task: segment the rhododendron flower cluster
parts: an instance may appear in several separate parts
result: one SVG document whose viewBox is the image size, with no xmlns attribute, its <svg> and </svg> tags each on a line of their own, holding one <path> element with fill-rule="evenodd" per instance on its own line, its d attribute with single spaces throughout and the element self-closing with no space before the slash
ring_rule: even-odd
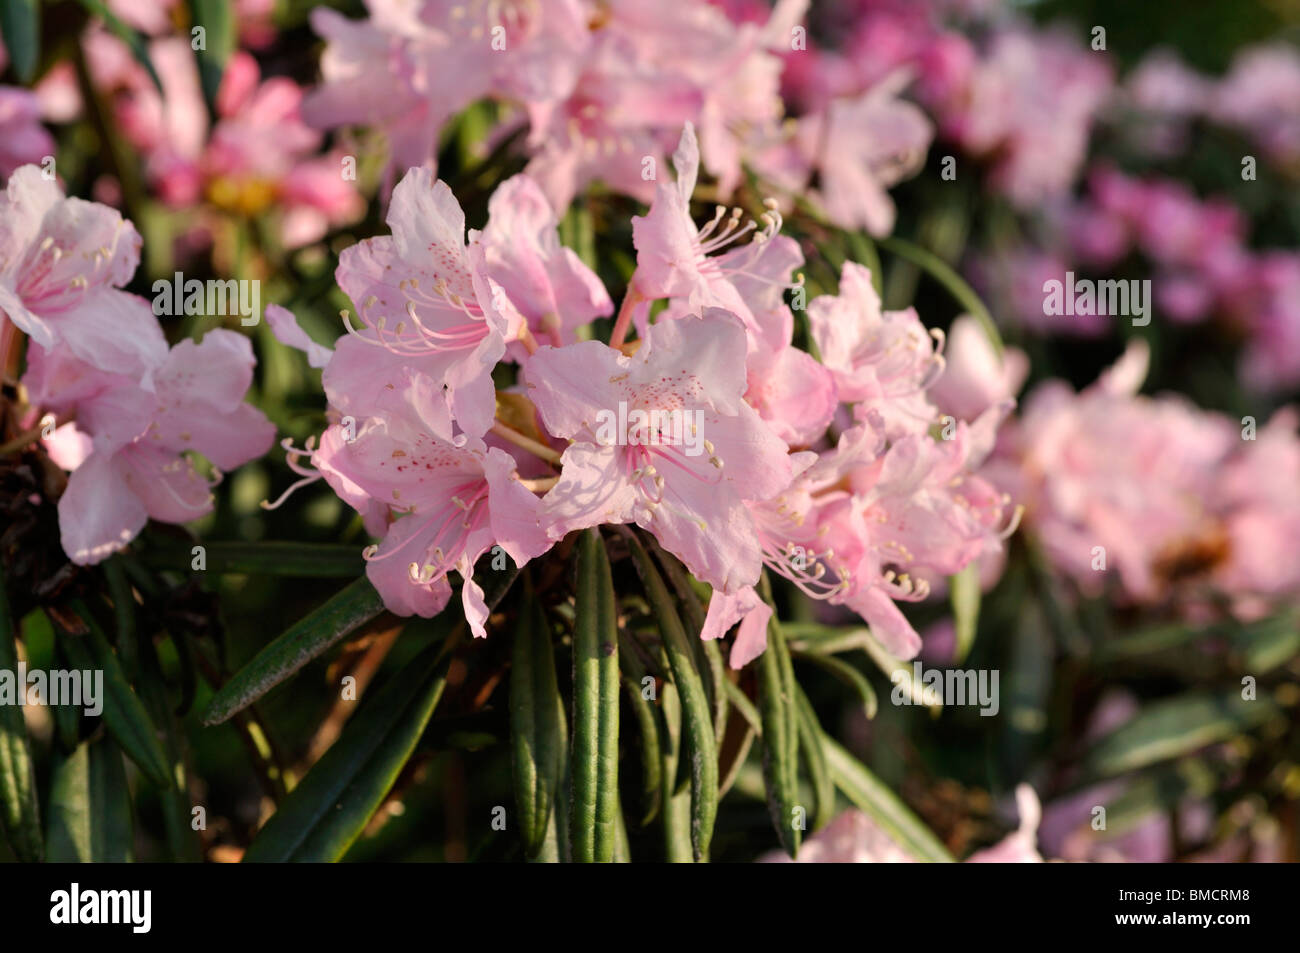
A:
<svg viewBox="0 0 1300 953">
<path fill-rule="evenodd" d="M 328 43 L 322 63 L 323 82 L 303 106 L 307 120 L 321 129 L 355 124 L 380 127 L 389 141 L 391 170 L 433 164 L 439 134 L 451 116 L 478 99 L 489 98 L 511 106 L 496 135 L 503 138 L 526 128 L 527 173 L 559 211 L 593 181 L 646 202 L 655 194 L 656 168 L 665 161 L 685 122 L 698 126 L 703 167 L 716 179 L 718 196 L 725 201 L 740 182 L 746 160 L 785 193 L 797 192 L 821 203 L 833 222 L 885 235 L 893 226 L 894 208 L 885 190 L 920 169 L 933 127 L 916 106 L 899 98 L 910 77 L 889 76 L 786 122 L 781 97 L 783 55 L 806 44 L 805 0 L 784 0 L 736 23 L 710 3 L 676 0 L 650 8 L 633 0 L 565 0 L 547 6 L 426 4 L 411 12 L 374 2 L 369 20 L 351 21 L 330 10 L 316 10 L 312 23 Z M 821 188 L 809 191 L 815 174 Z"/>
<path fill-rule="evenodd" d="M 110 208 L 65 196 L 36 166 L 24 166 L 11 177 L 0 205 L 0 338 L 9 343 L 16 330 L 29 336 L 26 372 L 22 380 L 33 410 L 32 421 L 51 414 L 51 426 L 41 428 L 50 459 L 71 474 L 58 506 L 62 546 L 74 564 L 92 564 L 125 547 L 151 518 L 172 524 L 192 521 L 212 510 L 211 485 L 223 469 L 231 469 L 266 452 L 275 430 L 262 413 L 242 400 L 251 382 L 255 361 L 249 339 L 230 331 L 213 330 L 200 343 L 184 340 L 170 349 L 147 301 L 121 289 L 137 269 L 141 241 L 132 224 Z M 218 468 L 208 477 L 198 470 L 191 454 L 200 454 Z"/>
<path fill-rule="evenodd" d="M 337 278 L 357 308 L 343 316 L 350 332 L 331 352 L 310 343 L 287 312 L 273 311 L 272 328 L 291 346 L 312 348 L 336 422 L 310 453 L 312 465 L 384 541 L 367 552 L 369 576 L 392 612 L 431 616 L 451 597 L 446 575 L 454 568 L 464 580 L 464 604 L 475 634 L 483 634 L 484 605 L 471 573 L 474 560 L 496 544 L 523 564 L 575 529 L 635 522 L 714 590 L 703 637 L 716 638 L 744 619 L 731 661 L 737 668 L 764 650 L 763 605 L 753 590 L 765 565 L 814 597 L 859 611 L 890 650 L 903 658 L 917 654 L 921 640 L 895 603 L 924 599 L 930 583 L 999 548 L 1010 516 L 1006 498 L 974 475 L 1012 402 L 1004 400 L 940 440 L 928 433 L 940 418 L 925 392 L 943 373 L 942 334 L 928 331 L 914 311 L 884 312 L 865 267 L 846 263 L 839 295 L 814 298 L 808 315 L 822 361 L 791 347 L 793 315 L 783 296 L 803 259 L 771 205 L 756 224 L 722 207 L 700 228 L 690 206 L 700 160 L 693 127 L 687 125 L 674 156 L 676 178 L 659 184 L 647 215 L 632 221 L 638 262 L 609 342 L 573 339 L 573 323 L 608 314 L 613 306 L 598 279 L 555 238 L 556 221 L 527 174 L 501 184 L 482 231 L 470 230 L 451 190 L 426 170 L 411 170 L 395 188 L 388 216 L 392 237 L 372 238 L 343 252 Z M 519 432 L 497 412 L 504 398 L 522 399 L 529 432 Z M 611 433 L 601 422 L 637 414 L 648 423 L 638 432 Z M 518 363 L 518 385 L 498 394 L 497 362 Z M 848 425 L 833 443 L 826 435 L 839 406 Z M 624 343 L 633 324 L 641 336 Z"/>
<path fill-rule="evenodd" d="M 1018 418 L 1003 430 L 997 452 L 982 474 L 1026 505 L 1025 522 L 1057 568 L 1075 580 L 1085 593 L 1100 594 L 1110 582 L 1125 601 L 1154 606 L 1172 606 L 1196 619 L 1211 616 L 1223 604 L 1241 619 L 1255 619 L 1286 605 L 1300 593 L 1300 575 L 1290 554 L 1300 523 L 1300 502 L 1293 491 L 1300 477 L 1300 418 L 1293 407 L 1280 410 L 1266 423 L 1201 410 L 1177 395 L 1140 396 L 1149 356 L 1144 344 L 1135 343 L 1114 366 L 1079 394 L 1063 381 L 1045 381 L 1030 393 Z M 970 338 L 962 346 L 978 352 L 988 345 Z"/>
</svg>

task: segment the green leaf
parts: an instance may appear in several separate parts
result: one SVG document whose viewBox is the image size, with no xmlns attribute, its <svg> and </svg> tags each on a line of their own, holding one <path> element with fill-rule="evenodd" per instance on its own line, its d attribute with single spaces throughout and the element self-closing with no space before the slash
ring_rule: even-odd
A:
<svg viewBox="0 0 1300 953">
<path fill-rule="evenodd" d="M 696 657 L 697 668 L 710 674 L 704 685 L 713 716 L 716 746 L 720 747 L 726 732 L 728 713 L 728 701 L 723 684 L 726 679 L 726 667 L 716 640 L 705 640 L 700 637 L 705 623 L 705 610 L 700 597 L 691 586 L 690 579 L 679 561 L 665 552 L 651 537 L 650 546 L 663 572 L 676 594 L 681 611 L 680 617 L 692 636 L 690 641 Z"/>
<path fill-rule="evenodd" d="M 823 735 L 823 743 L 828 765 L 835 785 L 852 803 L 871 817 L 881 829 L 909 854 L 920 861 L 951 862 L 955 859 L 923 822 L 867 768 L 832 738 Z"/>
<path fill-rule="evenodd" d="M 510 712 L 515 794 L 520 815 L 527 860 L 536 860 L 541 854 L 555 822 L 552 815 L 563 770 L 566 743 L 564 705 L 558 689 L 550 628 L 541 605 L 530 590 L 521 608 L 513 644 L 510 690 Z"/>
<path fill-rule="evenodd" d="M 570 833 L 573 859 L 580 862 L 611 862 L 614 854 L 618 785 L 618 743 L 619 689 L 617 611 L 608 555 L 597 528 L 584 531 L 578 543 L 577 586 L 573 649 L 573 735 L 570 772 L 572 781 Z"/>
<path fill-rule="evenodd" d="M 948 264 L 936 255 L 919 246 L 898 237 L 887 237 L 876 240 L 879 246 L 917 265 L 942 285 L 965 310 L 978 320 L 998 356 L 1002 356 L 1004 348 L 998 329 L 990 313 L 979 296 L 964 279 Z"/>
<path fill-rule="evenodd" d="M 1115 730 L 1100 739 L 1084 758 L 1084 772 L 1091 777 L 1108 777 L 1190 753 L 1208 745 L 1224 741 L 1258 726 L 1279 712 L 1276 704 L 1270 698 L 1242 699 L 1241 689 L 1234 688 L 1215 694 L 1195 692 L 1148 704 Z"/>
<path fill-rule="evenodd" d="M 24 84 L 29 84 L 35 76 L 40 56 L 40 0 L 3 0 L 0 4 L 0 31 L 18 80 Z"/>
<path fill-rule="evenodd" d="M 193 819 L 184 751 L 184 735 L 168 701 L 164 677 L 153 640 L 147 639 L 141 643 L 139 693 L 155 723 L 161 727 L 163 734 L 163 748 L 178 784 L 159 793 L 164 830 L 172 859 L 177 862 L 199 862 L 203 859 L 199 837 L 192 824 Z"/>
<path fill-rule="evenodd" d="M 795 691 L 800 741 L 800 755 L 807 768 L 814 795 L 814 807 L 811 830 L 818 830 L 831 821 L 835 799 L 834 788 L 826 760 L 822 741 L 823 733 L 816 715 L 802 688 L 796 682 Z"/>
<path fill-rule="evenodd" d="M 864 714 L 868 720 L 873 720 L 879 706 L 875 690 L 864 674 L 851 664 L 835 657 L 814 652 L 799 652 L 794 655 L 801 660 L 810 662 L 826 671 L 857 694 L 863 706 Z"/>
<path fill-rule="evenodd" d="M 52 770 L 49 807 L 48 860 L 55 863 L 119 863 L 130 861 L 133 837 L 131 801 L 121 752 L 111 739 L 102 737 L 83 742 L 70 754 L 57 756 Z"/>
<path fill-rule="evenodd" d="M 257 700 L 357 628 L 378 616 L 384 609 L 381 598 L 367 578 L 363 576 L 347 586 L 298 622 L 264 648 L 217 691 L 202 716 L 203 723 L 210 726 L 221 723 Z"/>
<path fill-rule="evenodd" d="M 164 790 L 174 785 L 167 759 L 158 740 L 158 734 L 141 701 L 129 684 L 118 658 L 89 610 L 78 600 L 73 600 L 71 608 L 89 630 L 83 635 L 67 631 L 60 625 L 57 616 L 49 616 L 58 634 L 59 649 L 75 669 L 103 673 L 103 703 L 102 719 L 109 733 L 121 748 L 136 764 L 152 785 Z"/>
<path fill-rule="evenodd" d="M 801 839 L 801 828 L 794 823 L 801 807 L 798 786 L 799 729 L 795 686 L 788 652 L 774 611 L 769 622 L 767 648 L 757 660 L 758 704 L 762 725 L 762 762 L 767 804 L 773 825 L 782 846 L 791 857 L 796 857 Z M 760 595 L 771 605 L 770 585 L 765 574 L 760 579 Z"/>
<path fill-rule="evenodd" d="M 332 862 L 341 859 L 386 797 L 415 748 L 445 688 L 447 664 L 438 645 L 427 648 L 368 698 L 332 745 L 280 805 L 252 843 L 243 859 L 247 862 Z"/>
<path fill-rule="evenodd" d="M 131 587 L 127 578 L 123 560 L 119 555 L 108 560 L 104 565 L 105 576 L 113 605 L 116 628 L 116 649 L 125 673 L 131 682 L 135 683 L 139 668 L 135 626 L 135 603 Z"/>
<path fill-rule="evenodd" d="M 245 574 L 274 577 L 319 578 L 353 578 L 365 570 L 364 560 L 357 546 L 336 544 L 307 544 L 283 541 L 180 543 L 170 539 L 156 541 L 142 552 L 142 561 L 154 569 L 191 572 L 194 546 L 203 546 L 205 571 L 226 574 Z"/>
<path fill-rule="evenodd" d="M 692 863 L 695 857 L 691 839 L 691 796 L 689 791 L 675 793 L 672 782 L 676 776 L 682 753 L 682 711 L 677 687 L 670 681 L 664 681 L 660 691 L 662 771 L 663 782 L 661 786 L 665 856 L 668 863 Z"/>
<path fill-rule="evenodd" d="M 972 562 L 959 572 L 949 577 L 950 600 L 953 613 L 956 638 L 955 663 L 964 661 L 973 645 L 976 637 L 981 599 L 981 595 L 978 563 Z"/>
<path fill-rule="evenodd" d="M 200 77 L 205 97 L 209 104 L 215 104 L 223 73 L 230 56 L 234 52 L 237 37 L 234 21 L 234 3 L 229 0 L 190 0 L 191 21 L 197 27 L 203 27 L 204 47 L 195 51 L 198 61 Z"/>
<path fill-rule="evenodd" d="M 620 528 L 630 550 L 653 614 L 657 620 L 674 681 L 681 701 L 691 770 L 691 840 L 694 858 L 698 863 L 707 859 L 717 810 L 719 783 L 717 747 L 712 713 L 702 679 L 694 661 L 694 652 L 667 587 L 646 550 L 631 530 Z"/>
<path fill-rule="evenodd" d="M 623 671 L 623 684 L 641 735 L 640 749 L 642 770 L 642 814 L 639 824 L 643 827 L 651 823 L 659 813 L 662 799 L 661 788 L 663 784 L 663 755 L 661 751 L 659 722 L 655 707 L 643 692 L 643 681 L 647 673 L 636 653 L 625 649 L 620 654 L 620 661 Z"/>
<path fill-rule="evenodd" d="M 26 727 L 23 708 L 16 704 L 0 704 L 0 825 L 18 860 L 26 862 L 38 862 L 43 859 L 44 851 L 34 769 Z M 18 668 L 14 625 L 8 600 L 3 567 L 0 567 L 0 672 L 9 673 L 16 681 Z M 15 684 L 16 692 L 24 692 L 27 686 Z"/>
</svg>

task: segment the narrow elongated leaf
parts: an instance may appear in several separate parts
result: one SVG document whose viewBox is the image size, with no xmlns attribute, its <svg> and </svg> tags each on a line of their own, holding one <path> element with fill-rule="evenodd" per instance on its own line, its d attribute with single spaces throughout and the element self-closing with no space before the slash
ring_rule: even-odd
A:
<svg viewBox="0 0 1300 953">
<path fill-rule="evenodd" d="M 814 795 L 814 808 L 811 828 L 816 831 L 830 822 L 834 804 L 834 788 L 826 760 L 822 742 L 823 734 L 818 719 L 802 688 L 796 683 L 795 688 L 796 704 L 799 718 L 800 754 L 807 768 Z"/>
<path fill-rule="evenodd" d="M 656 706 L 646 695 L 645 688 L 646 670 L 634 651 L 623 650 L 620 654 L 620 662 L 623 672 L 623 683 L 641 735 L 642 793 L 642 808 L 640 826 L 645 827 L 657 816 L 661 806 L 661 788 L 663 784 L 663 755 L 661 749 L 659 719 L 656 713 Z"/>
<path fill-rule="evenodd" d="M 835 785 L 852 803 L 871 817 L 889 836 L 917 860 L 935 862 L 951 862 L 955 859 L 927 826 L 864 765 L 855 758 L 832 738 L 823 735 L 823 744 L 829 768 Z"/>
<path fill-rule="evenodd" d="M 225 67 L 236 46 L 236 29 L 234 21 L 234 4 L 226 0 L 190 0 L 191 20 L 195 26 L 203 28 L 203 45 L 195 51 L 198 59 L 200 77 L 205 97 L 210 105 L 215 103 Z"/>
<path fill-rule="evenodd" d="M 76 634 L 63 629 L 55 616 L 50 616 L 58 634 L 59 649 L 74 668 L 87 672 L 103 672 L 102 719 L 109 733 L 125 753 L 133 760 L 150 783 L 161 789 L 167 789 L 174 784 L 156 729 L 140 699 L 132 689 L 117 657 L 91 613 L 78 601 L 73 601 L 72 609 L 89 630 L 84 634 Z"/>
<path fill-rule="evenodd" d="M 0 30 L 17 78 L 24 84 L 30 83 L 35 76 L 40 57 L 40 0 L 3 0 L 0 4 Z"/>
<path fill-rule="evenodd" d="M 856 693 L 862 703 L 864 712 L 868 720 L 874 719 L 878 706 L 878 700 L 875 690 L 865 675 L 851 664 L 841 659 L 812 652 L 796 653 L 796 657 L 809 662 L 825 670 Z"/>
<path fill-rule="evenodd" d="M 169 705 L 162 671 L 153 642 L 147 639 L 141 642 L 139 691 L 148 711 L 163 733 L 163 749 L 168 759 L 172 776 L 178 780 L 175 786 L 159 792 L 165 835 L 173 860 L 177 862 L 198 862 L 202 860 L 199 838 L 192 825 L 193 818 L 184 755 L 184 738 L 176 716 Z"/>
<path fill-rule="evenodd" d="M 373 619 L 383 611 L 382 599 L 364 575 L 336 594 L 265 647 L 217 692 L 202 715 L 204 725 L 220 724 L 264 695 L 357 628 Z"/>
<path fill-rule="evenodd" d="M 981 597 L 979 578 L 979 565 L 974 561 L 949 578 L 950 600 L 953 612 L 956 641 L 955 662 L 960 663 L 965 659 L 974 643 L 977 631 Z"/>
<path fill-rule="evenodd" d="M 691 803 L 689 790 L 675 794 L 671 781 L 676 776 L 682 753 L 682 710 L 676 686 L 670 681 L 664 681 L 660 692 L 662 772 L 663 783 L 661 787 L 665 856 L 668 863 L 693 863 L 694 852 L 691 840 Z"/>
<path fill-rule="evenodd" d="M 447 662 L 441 659 L 440 646 L 430 646 L 374 693 L 351 718 L 336 741 L 291 792 L 256 837 L 243 859 L 247 862 L 334 862 L 343 856 L 381 804 L 413 752 L 445 688 Z"/>
<path fill-rule="evenodd" d="M 696 666 L 694 652 L 667 587 L 646 550 L 631 531 L 623 531 L 652 611 L 659 624 L 664 646 L 681 702 L 691 770 L 691 836 L 694 858 L 697 862 L 706 860 L 716 817 L 719 785 L 717 747 L 713 718 L 703 681 Z"/>
<path fill-rule="evenodd" d="M 34 770 L 22 706 L 15 704 L 0 704 L 0 826 L 18 859 L 25 862 L 40 862 L 44 852 Z M 18 666 L 15 637 L 15 628 L 10 612 L 3 571 L 0 566 L 0 672 L 12 673 L 16 683 Z M 25 685 L 15 684 L 15 691 L 26 691 Z"/>
<path fill-rule="evenodd" d="M 562 773 L 566 745 L 564 705 L 557 686 L 553 648 L 548 622 L 541 606 L 531 592 L 521 608 L 513 646 L 510 691 L 510 711 L 515 791 L 527 860 L 537 860 L 546 845 L 548 830 L 554 832 L 553 811 Z"/>
<path fill-rule="evenodd" d="M 716 745 L 720 747 L 725 734 L 728 712 L 728 702 L 723 683 L 726 678 L 726 667 L 716 640 L 704 640 L 699 637 L 703 630 L 705 619 L 705 611 L 699 596 L 691 586 L 689 577 L 680 563 L 651 539 L 651 546 L 665 577 L 675 591 L 682 610 L 680 617 L 687 627 L 700 671 L 709 673 L 704 685 L 713 716 Z"/>
<path fill-rule="evenodd" d="M 122 863 L 130 860 L 133 835 L 131 803 L 121 751 L 110 738 L 100 736 L 97 740 L 83 742 L 70 754 L 57 756 L 52 772 L 49 804 L 48 859 L 55 863 Z"/>
<path fill-rule="evenodd" d="M 365 562 L 357 546 L 336 544 L 308 544 L 284 541 L 244 542 L 222 541 L 202 543 L 205 573 L 250 574 L 261 576 L 305 578 L 353 578 L 365 570 Z M 193 564 L 193 544 L 176 542 L 169 540 L 156 542 L 143 552 L 142 561 L 156 569 L 189 572 Z"/>
<path fill-rule="evenodd" d="M 104 563 L 105 575 L 113 605 L 116 628 L 116 650 L 128 680 L 135 684 L 139 668 L 135 624 L 135 603 L 130 584 L 127 578 L 124 563 L 119 555 Z"/>
<path fill-rule="evenodd" d="M 1240 690 L 1230 689 L 1218 694 L 1194 692 L 1146 705 L 1122 725 L 1099 740 L 1084 758 L 1085 772 L 1092 777 L 1111 776 L 1189 753 L 1214 743 L 1225 741 L 1260 724 L 1279 712 L 1276 704 L 1266 696 L 1248 700 L 1242 698 Z"/>
<path fill-rule="evenodd" d="M 619 692 L 617 613 L 610 564 L 598 529 L 584 531 L 578 545 L 577 586 L 573 650 L 573 736 L 571 762 L 572 793 L 570 834 L 575 862 L 608 862 L 613 859 L 616 835 Z"/>
<path fill-rule="evenodd" d="M 767 648 L 757 660 L 758 704 L 762 725 L 762 763 L 769 813 L 782 846 L 791 857 L 796 857 L 803 827 L 797 822 L 805 811 L 799 802 L 798 783 L 798 718 L 792 672 L 785 643 L 774 612 L 769 622 Z M 765 574 L 760 581 L 760 595 L 770 604 L 772 594 Z"/>
</svg>

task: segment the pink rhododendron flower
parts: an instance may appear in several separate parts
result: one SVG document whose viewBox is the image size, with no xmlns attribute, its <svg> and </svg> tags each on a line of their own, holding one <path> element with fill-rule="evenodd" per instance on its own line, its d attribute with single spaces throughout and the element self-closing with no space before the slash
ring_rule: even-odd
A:
<svg viewBox="0 0 1300 953">
<path fill-rule="evenodd" d="M 147 302 L 119 289 L 130 281 L 138 264 L 141 240 L 134 227 L 115 210 L 76 198 L 65 198 L 55 182 L 47 180 L 37 166 L 25 166 L 14 172 L 0 201 L 0 314 L 44 349 L 62 349 L 93 367 L 140 379 L 166 355 L 166 342 Z"/>
<path fill-rule="evenodd" d="M 331 483 L 341 479 L 390 511 L 391 520 L 381 543 L 366 550 L 367 574 L 391 612 L 431 617 L 443 609 L 452 593 L 446 575 L 454 568 L 463 578 L 462 597 L 466 618 L 475 636 L 484 636 L 488 611 L 480 587 L 473 580 L 473 562 L 497 544 L 520 566 L 553 545 L 539 521 L 539 499 L 516 479 L 513 457 L 472 437 L 456 444 L 439 437 L 423 413 L 434 406 L 425 384 L 415 380 L 383 415 L 364 422 L 353 440 L 325 440 L 313 458 Z"/>
<path fill-rule="evenodd" d="M 892 233 L 896 211 L 886 189 L 920 171 L 933 135 L 934 127 L 919 108 L 900 99 L 898 94 L 911 78 L 904 72 L 883 80 L 855 98 L 833 100 L 824 112 L 801 120 L 798 136 L 800 147 L 811 167 L 820 171 L 820 185 L 815 195 L 833 223 L 849 229 L 861 228 L 878 237 Z"/>
<path fill-rule="evenodd" d="M 479 237 L 484 272 L 502 289 L 512 308 L 525 319 L 534 339 L 558 346 L 575 341 L 575 329 L 613 312 L 613 304 L 598 277 L 569 249 L 560 245 L 556 217 L 537 184 L 524 174 L 502 182 L 489 200 L 489 221 Z"/>
<path fill-rule="evenodd" d="M 731 215 L 720 205 L 713 219 L 702 229 L 697 228 L 690 214 L 690 200 L 696 186 L 699 163 L 699 151 L 693 127 L 688 123 L 672 160 L 678 176 L 674 184 L 659 183 L 648 216 L 633 218 L 633 240 L 638 252 L 634 286 L 639 296 L 647 301 L 662 298 L 680 299 L 685 313 L 699 313 L 703 308 L 718 307 L 738 315 L 753 334 L 759 331 L 756 320 L 737 288 L 729 279 L 730 272 L 742 272 L 761 249 L 762 243 L 774 236 L 779 227 L 780 217 L 767 216 L 767 230 L 756 235 L 753 243 L 735 251 L 742 257 L 725 258 L 714 254 L 757 227 L 755 223 L 741 224 L 738 208 Z"/>
<path fill-rule="evenodd" d="M 1283 163 L 1294 161 L 1300 154 L 1300 55 L 1291 44 L 1278 43 L 1247 48 L 1237 55 L 1228 74 L 1214 91 L 1210 111 L 1213 117 L 1220 122 L 1243 130 L 1262 146 L 1272 158 Z"/>
<path fill-rule="evenodd" d="M 954 320 L 947 334 L 943 374 L 929 387 L 928 396 L 941 411 L 963 420 L 974 420 L 991 406 L 1016 397 L 1028 374 L 1030 362 L 1024 352 L 1015 348 L 1007 348 L 999 355 L 979 321 L 967 314 Z"/>
<path fill-rule="evenodd" d="M 563 454 L 560 481 L 543 499 L 544 510 L 554 536 L 603 523 L 635 523 L 650 531 L 699 578 L 728 593 L 757 582 L 762 558 L 753 522 L 744 502 L 772 498 L 788 484 L 792 473 L 786 447 L 744 401 L 746 337 L 738 318 L 716 308 L 702 315 L 652 325 L 636 353 L 629 358 L 599 342 L 582 342 L 560 349 L 541 347 L 525 366 L 526 388 L 550 434 L 574 441 Z M 646 415 L 646 424 L 619 434 L 612 421 L 634 421 L 633 411 Z"/>
<path fill-rule="evenodd" d="M 350 21 L 325 8 L 312 11 L 312 26 L 329 41 L 322 62 L 323 85 L 313 92 L 304 108 L 308 121 L 322 130 L 344 124 L 378 125 L 389 135 L 392 163 L 401 168 L 433 164 L 438 131 L 453 114 L 486 95 L 545 102 L 563 99 L 573 87 L 589 40 L 587 4 L 575 0 L 555 0 L 543 9 L 530 4 L 468 5 L 440 0 L 415 6 L 374 0 L 369 21 Z"/>
<path fill-rule="evenodd" d="M 842 270 L 839 295 L 816 297 L 808 306 L 809 322 L 824 365 L 833 372 L 841 401 L 854 404 L 861 420 L 871 411 L 881 414 L 890 437 L 927 430 L 937 417 L 924 392 L 943 371 L 944 361 L 934 339 L 942 343 L 943 335 L 927 330 L 913 309 L 894 312 L 883 311 L 867 267 L 847 261 Z"/>
<path fill-rule="evenodd" d="M 62 417 L 75 416 L 75 422 L 63 425 L 46 441 L 53 460 L 73 471 L 58 507 L 62 546 L 74 564 L 94 564 L 121 549 L 137 535 L 149 518 L 172 523 L 188 522 L 211 512 L 211 482 L 199 473 L 187 453 L 200 453 L 220 470 L 233 469 L 267 451 L 275 429 L 262 413 L 242 400 L 251 382 L 255 361 L 249 339 L 232 331 L 211 330 L 200 343 L 183 340 L 141 377 L 100 369 L 74 357 L 70 349 L 32 348 L 24 381 L 34 405 Z"/>
<path fill-rule="evenodd" d="M 1017 204 L 1025 208 L 1069 189 L 1086 157 L 1088 136 L 1094 119 L 1109 94 L 1112 81 L 1111 70 L 1105 60 L 1083 48 L 1068 34 L 1034 33 L 1016 27 L 996 33 L 987 54 L 976 62 L 965 90 L 951 102 L 942 122 L 943 130 L 975 155 L 995 157 L 992 183 Z"/>
<path fill-rule="evenodd" d="M 505 352 L 507 333 L 515 331 L 501 310 L 505 295 L 495 297 L 491 279 L 482 271 L 482 247 L 467 247 L 464 214 L 449 188 L 426 169 L 412 169 L 395 189 L 387 218 L 393 235 L 370 238 L 343 251 L 336 274 L 339 284 L 356 305 L 361 327 L 348 326 L 353 333 L 340 341 L 322 380 L 333 407 L 359 416 L 382 412 L 393 396 L 402 392 L 410 375 L 419 374 L 445 390 L 452 416 L 463 432 L 480 437 L 491 424 L 495 407 L 491 370 Z"/>
<path fill-rule="evenodd" d="M 45 156 L 54 154 L 54 140 L 41 123 L 42 109 L 41 102 L 35 94 L 26 90 L 0 86 L 0 180 L 5 179 L 19 167 L 29 163 L 39 163 Z"/>
<path fill-rule="evenodd" d="M 1014 526 L 1003 528 L 1006 497 L 974 473 L 992 448 L 993 433 L 1011 406 L 1006 403 L 992 407 L 972 426 L 958 422 L 951 440 L 934 440 L 925 434 L 908 434 L 889 445 L 879 417 L 842 434 L 835 449 L 819 454 L 798 454 L 795 478 L 786 492 L 752 507 L 767 566 L 814 598 L 849 607 L 863 617 L 887 649 L 898 658 L 913 658 L 921 646 L 919 635 L 894 603 L 924 599 L 931 589 L 926 577 L 952 574 L 976 558 L 996 551 Z"/>
<path fill-rule="evenodd" d="M 1048 382 L 1035 390 L 998 453 L 990 474 L 1026 501 L 1026 524 L 1039 536 L 1056 566 L 1073 577 L 1084 592 L 1097 593 L 1110 570 L 1116 570 L 1124 595 L 1133 602 L 1153 605 L 1181 591 L 1183 611 L 1190 611 L 1216 593 L 1238 618 L 1253 620 L 1293 598 L 1300 585 L 1290 554 L 1297 520 L 1293 478 L 1300 473 L 1300 443 L 1295 412 L 1284 409 L 1254 435 L 1253 425 L 1199 410 L 1174 396 L 1135 397 L 1145 369 L 1145 349 L 1135 345 L 1121 362 L 1092 387 L 1076 396 L 1061 382 Z"/>
</svg>

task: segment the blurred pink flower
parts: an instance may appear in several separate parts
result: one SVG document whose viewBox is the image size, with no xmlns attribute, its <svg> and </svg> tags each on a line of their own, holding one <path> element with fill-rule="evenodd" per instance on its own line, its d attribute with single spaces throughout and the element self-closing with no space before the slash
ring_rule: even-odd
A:
<svg viewBox="0 0 1300 953">
<path fill-rule="evenodd" d="M 1300 158 L 1300 54 L 1292 44 L 1278 43 L 1247 48 L 1238 53 L 1229 72 L 1214 91 L 1209 113 L 1219 122 L 1240 129 L 1257 142 L 1273 160 L 1289 164 Z"/>
<path fill-rule="evenodd" d="M 934 132 L 931 122 L 918 107 L 899 98 L 910 78 L 907 73 L 896 73 L 882 79 L 858 96 L 832 100 L 824 111 L 799 120 L 798 144 L 809 166 L 820 172 L 820 185 L 814 194 L 833 223 L 849 229 L 861 228 L 878 237 L 892 233 L 896 211 L 886 190 L 922 169 Z"/>
<path fill-rule="evenodd" d="M 41 123 L 42 111 L 41 103 L 35 94 L 23 89 L 0 86 L 0 180 L 4 180 L 20 166 L 30 163 L 40 163 L 45 156 L 52 156 L 55 148 L 53 138 Z"/>
<path fill-rule="evenodd" d="M 967 88 L 946 102 L 940 128 L 973 154 L 993 160 L 991 182 L 1017 205 L 1025 209 L 1070 190 L 1086 158 L 1088 141 L 1093 122 L 1111 93 L 1112 72 L 1104 55 L 1085 49 L 1066 33 L 1033 32 L 1017 27 L 997 32 L 970 72 Z"/>
<path fill-rule="evenodd" d="M 1214 510 L 1217 469 L 1238 438 L 1228 420 L 1203 412 L 1174 395 L 1151 398 L 1136 396 L 1146 370 L 1147 347 L 1135 341 L 1121 360 L 1091 387 L 1076 396 L 1062 381 L 1045 382 L 1030 395 L 1014 430 L 1026 510 L 1025 522 L 1042 542 L 1056 567 L 1074 578 L 1084 592 L 1099 593 L 1106 579 L 1116 577 L 1129 600 L 1148 603 L 1164 598 L 1170 586 L 1217 559 L 1225 540 Z"/>
</svg>

